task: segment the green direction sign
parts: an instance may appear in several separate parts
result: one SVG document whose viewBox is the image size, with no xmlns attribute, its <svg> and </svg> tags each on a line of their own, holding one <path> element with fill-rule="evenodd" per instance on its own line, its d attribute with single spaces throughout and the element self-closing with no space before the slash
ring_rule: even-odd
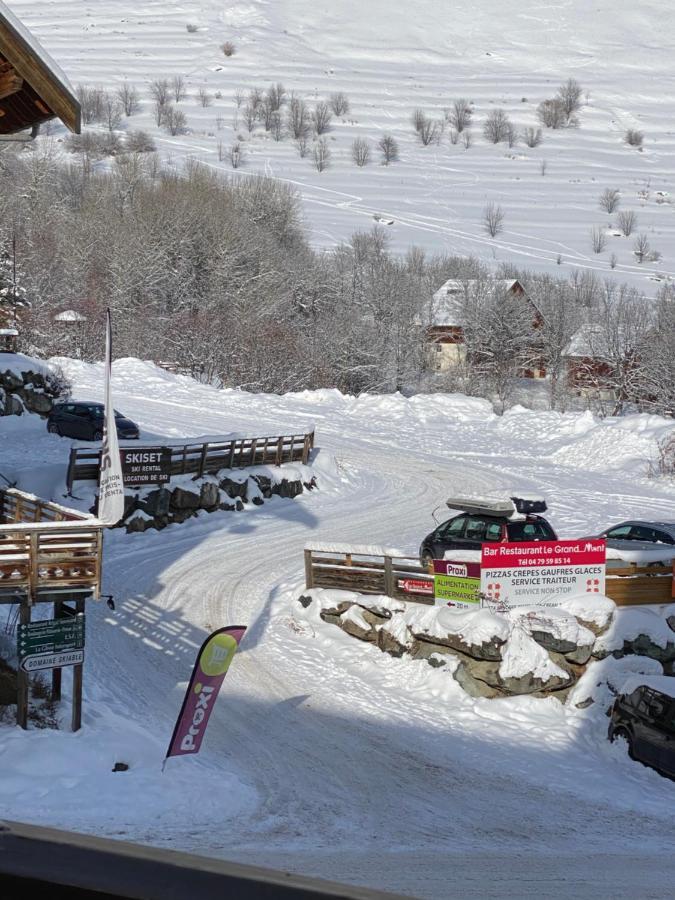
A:
<svg viewBox="0 0 675 900">
<path fill-rule="evenodd" d="M 20 662 L 29 656 L 37 655 L 46 656 L 74 651 L 83 650 L 85 642 L 85 617 L 82 612 L 73 617 L 18 625 L 18 654 Z"/>
<path fill-rule="evenodd" d="M 471 608 L 480 607 L 480 578 L 460 577 L 461 576 L 436 574 L 434 580 L 436 600 L 442 600 L 456 607 Z"/>
</svg>

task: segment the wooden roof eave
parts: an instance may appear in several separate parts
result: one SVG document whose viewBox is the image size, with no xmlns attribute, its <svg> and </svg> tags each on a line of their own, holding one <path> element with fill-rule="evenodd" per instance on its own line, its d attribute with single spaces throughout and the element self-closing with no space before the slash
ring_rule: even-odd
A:
<svg viewBox="0 0 675 900">
<path fill-rule="evenodd" d="M 23 128 L 31 127 L 51 118 L 59 118 L 71 132 L 81 133 L 81 111 L 80 104 L 67 79 L 36 40 L 2 2 L 0 2 L 0 56 L 10 64 L 18 80 L 24 82 L 18 91 L 6 99 L 16 98 L 16 104 L 22 108 L 21 124 Z M 26 103 L 32 112 L 28 113 Z"/>
</svg>

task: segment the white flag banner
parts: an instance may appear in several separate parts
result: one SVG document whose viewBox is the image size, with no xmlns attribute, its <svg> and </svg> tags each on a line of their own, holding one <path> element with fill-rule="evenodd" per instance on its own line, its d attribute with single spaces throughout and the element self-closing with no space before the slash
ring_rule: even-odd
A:
<svg viewBox="0 0 675 900">
<path fill-rule="evenodd" d="M 112 336 L 110 311 L 108 309 L 106 320 L 106 343 L 104 397 L 104 415 L 99 484 L 98 518 L 106 525 L 114 525 L 122 518 L 124 511 L 124 495 L 123 478 L 111 386 Z"/>
</svg>

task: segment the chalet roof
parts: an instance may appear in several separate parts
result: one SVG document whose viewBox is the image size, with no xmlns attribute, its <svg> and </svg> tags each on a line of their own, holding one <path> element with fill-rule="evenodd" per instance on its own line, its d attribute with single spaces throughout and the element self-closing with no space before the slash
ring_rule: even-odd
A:
<svg viewBox="0 0 675 900">
<path fill-rule="evenodd" d="M 14 328 L 0 328 L 0 336 L 18 336 L 19 334 L 18 330 Z"/>
<path fill-rule="evenodd" d="M 600 324 L 594 323 L 584 323 L 573 335 L 568 344 L 563 351 L 563 357 L 571 358 L 598 359 L 602 360 L 610 358 L 606 332 Z"/>
<path fill-rule="evenodd" d="M 81 113 L 80 104 L 66 76 L 30 32 L 0 0 L 0 134 L 12 134 L 38 125 L 53 118 L 59 118 L 72 132 L 79 133 L 81 126 Z"/>
<path fill-rule="evenodd" d="M 498 290 L 508 293 L 517 287 L 524 290 L 517 279 L 497 279 L 483 280 L 473 279 L 463 280 L 449 279 L 433 294 L 431 313 L 431 325 L 439 327 L 461 327 L 464 323 L 464 304 L 466 298 L 476 294 L 479 288 L 491 294 Z"/>
</svg>

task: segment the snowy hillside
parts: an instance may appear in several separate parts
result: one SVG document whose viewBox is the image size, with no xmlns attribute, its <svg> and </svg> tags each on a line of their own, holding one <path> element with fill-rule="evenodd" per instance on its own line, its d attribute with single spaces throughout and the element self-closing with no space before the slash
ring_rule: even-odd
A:
<svg viewBox="0 0 675 900">
<path fill-rule="evenodd" d="M 302 547 L 309 542 L 380 543 L 413 551 L 433 525 L 431 514 L 452 493 L 510 488 L 547 494 L 552 521 L 562 536 L 582 536 L 627 516 L 673 516 L 675 489 L 646 478 L 647 461 L 672 423 L 649 415 L 599 420 L 588 414 L 537 413 L 517 407 L 498 418 L 486 401 L 460 396 L 345 396 L 331 390 L 275 396 L 216 390 L 136 360 L 116 360 L 113 383 L 119 409 L 137 422 L 145 439 L 252 430 L 273 433 L 316 423 L 318 491 L 237 513 L 215 513 L 158 532 L 106 534 L 104 589 L 115 596 L 115 612 L 100 603 L 88 613 L 84 729 L 79 733 L 27 732 L 0 726 L 1 796 L 4 815 L 330 877 L 431 898 L 445 896 L 451 879 L 460 897 L 582 897 L 616 897 L 661 896 L 674 875 L 668 854 L 675 787 L 655 773 L 630 762 L 623 748 L 606 741 L 607 720 L 600 704 L 578 711 L 551 699 L 471 700 L 444 670 L 388 657 L 339 633 L 328 639 L 293 602 L 303 584 Z M 162 776 L 161 763 L 197 648 L 209 630 L 236 621 L 250 627 L 219 699 L 199 758 L 171 760 Z M 70 441 L 50 434 L 38 417 L 0 419 L 0 470 L 26 488 L 60 497 Z M 102 366 L 59 359 L 79 399 L 102 399 Z M 129 763 L 129 772 L 111 773 L 115 761 Z M 195 773 L 205 790 L 194 797 Z"/>
<path fill-rule="evenodd" d="M 229 150 L 240 135 L 245 160 L 234 174 L 266 173 L 288 181 L 302 192 L 306 220 L 315 246 L 329 247 L 379 218 L 387 222 L 394 249 L 405 250 L 412 242 L 431 250 L 478 255 L 488 262 L 508 262 L 564 275 L 576 268 L 611 275 L 610 258 L 615 257 L 614 275 L 653 295 L 659 280 L 675 273 L 675 151 L 672 53 L 661 37 L 674 31 L 675 8 L 663 0 L 639 3 L 573 0 L 558 5 L 532 0 L 491 0 L 450 6 L 437 0 L 421 0 L 417 3 L 295 0 L 204 0 L 179 3 L 149 0 L 140 6 L 125 0 L 93 5 L 86 0 L 9 0 L 9 6 L 29 25 L 75 83 L 115 90 L 125 80 L 139 89 L 143 109 L 120 126 L 151 129 L 163 154 L 179 165 L 191 157 L 230 174 Z M 277 142 L 258 122 L 250 134 L 234 97 L 278 81 L 313 106 L 335 92 L 347 94 L 350 112 L 334 118 L 326 137 L 331 156 L 327 169 L 317 173 L 311 154 L 301 159 L 290 137 Z M 578 128 L 546 129 L 538 147 L 486 143 L 482 128 L 489 111 L 502 107 L 519 130 L 537 126 L 536 107 L 571 76 L 584 88 Z M 447 125 L 439 141 L 423 147 L 410 122 L 414 108 L 439 121 L 456 98 L 468 99 L 475 109 L 471 147 L 451 143 Z M 171 137 L 154 125 L 149 83 L 183 75 L 189 95 L 177 105 L 187 116 L 188 133 Z M 597 200 L 605 188 L 620 190 L 620 211 L 634 211 L 638 226 L 629 238 L 617 229 L 617 213 L 603 212 Z M 504 210 L 504 231 L 491 238 L 482 227 L 482 210 L 491 201 Z M 381 166 L 377 142 L 387 132 L 399 143 L 400 161 Z M 662 254 L 662 260 L 638 264 L 632 249 L 637 232 L 645 235 L 651 249 Z M 351 142 L 359 136 L 370 142 L 371 163 L 359 169 L 351 160 Z M 623 138 L 628 128 L 644 132 L 643 151 L 627 145 Z M 595 254 L 591 245 L 592 228 L 605 235 L 605 249 Z M 196 96 L 200 88 L 208 93 L 208 106 L 202 106 Z M 227 58 L 220 48 L 228 40 L 235 48 Z"/>
</svg>

